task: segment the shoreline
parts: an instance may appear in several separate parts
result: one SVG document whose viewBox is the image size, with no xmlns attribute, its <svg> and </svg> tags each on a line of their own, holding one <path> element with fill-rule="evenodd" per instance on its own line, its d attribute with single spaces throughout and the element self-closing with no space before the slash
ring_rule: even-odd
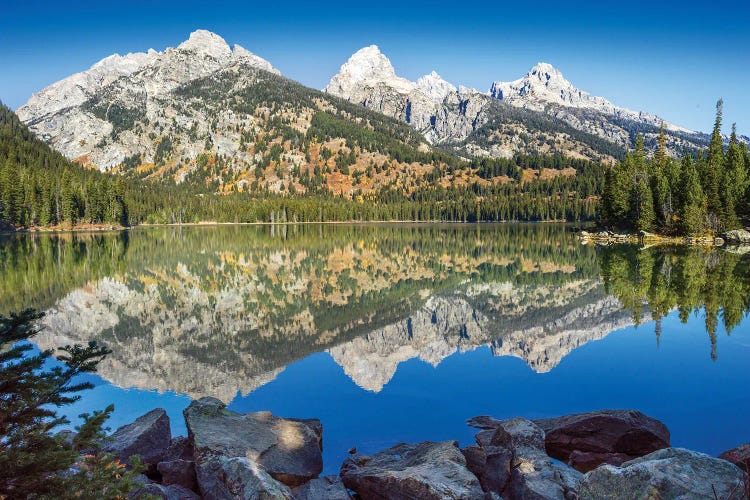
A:
<svg viewBox="0 0 750 500">
<path fill-rule="evenodd" d="M 400 442 L 388 448 L 364 454 L 351 447 L 337 474 L 322 476 L 324 429 L 321 419 L 280 417 L 265 411 L 240 414 L 230 410 L 218 399 L 207 397 L 192 401 L 183 412 L 188 437 L 172 436 L 169 418 L 163 408 L 156 408 L 120 428 L 103 441 L 104 449 L 126 464 L 138 454 L 147 468 L 131 498 L 150 493 L 163 498 L 239 498 L 270 498 L 303 500 L 336 499 L 422 498 L 427 499 L 461 498 L 483 500 L 498 498 L 536 498 L 552 500 L 587 498 L 726 498 L 747 499 L 749 495 L 750 442 L 728 450 L 716 457 L 672 445 L 668 426 L 638 410 L 609 409 L 538 419 L 518 417 L 500 420 L 485 415 L 469 418 L 465 423 L 476 430 L 475 443 L 461 448 L 457 440 L 412 442 Z"/>
<path fill-rule="evenodd" d="M 648 247 L 660 245 L 671 245 L 705 247 L 741 246 L 750 244 L 750 232 L 742 229 L 729 231 L 715 236 L 668 236 L 642 231 L 638 234 L 630 233 L 621 233 L 605 230 L 596 232 L 580 231 L 577 236 L 581 244 L 615 245 L 628 244 L 640 244 Z"/>
<path fill-rule="evenodd" d="M 0 230 L 0 235 L 23 234 L 62 234 L 66 233 L 109 232 L 132 230 L 140 228 L 163 227 L 240 226 L 325 225 L 386 225 L 390 224 L 399 225 L 481 225 L 504 224 L 548 224 L 563 225 L 567 224 L 586 225 L 590 222 L 576 222 L 552 220 L 548 221 L 481 221 L 475 222 L 443 220 L 371 220 L 367 221 L 357 220 L 349 220 L 347 221 L 320 221 L 234 222 L 218 222 L 212 221 L 169 223 L 144 223 L 131 226 L 93 225 L 67 228 L 55 227 L 37 227 L 12 230 Z"/>
</svg>

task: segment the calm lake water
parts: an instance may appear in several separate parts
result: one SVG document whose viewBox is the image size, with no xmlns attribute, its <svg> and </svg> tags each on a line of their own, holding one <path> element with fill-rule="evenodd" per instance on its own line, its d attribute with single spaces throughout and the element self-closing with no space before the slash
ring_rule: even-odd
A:
<svg viewBox="0 0 750 500">
<path fill-rule="evenodd" d="M 671 430 L 673 444 L 714 454 L 750 440 L 750 392 L 747 388 L 750 363 L 750 254 L 724 250 L 582 246 L 564 225 L 292 225 L 140 228 L 120 233 L 0 236 L 0 315 L 30 307 L 45 311 L 43 332 L 32 340 L 42 349 L 98 339 L 114 351 L 90 380 L 97 386 L 66 411 L 71 419 L 114 402 L 116 409 L 110 424 L 113 429 L 160 405 L 170 413 L 174 435 L 186 433 L 181 413 L 191 398 L 214 396 L 240 412 L 267 410 L 284 417 L 320 417 L 324 426 L 325 471 L 335 473 L 352 445 L 367 454 L 403 441 L 458 439 L 464 446 L 472 441 L 474 432 L 464 421 L 475 415 L 543 417 L 606 408 L 634 408 L 664 421 Z"/>
</svg>

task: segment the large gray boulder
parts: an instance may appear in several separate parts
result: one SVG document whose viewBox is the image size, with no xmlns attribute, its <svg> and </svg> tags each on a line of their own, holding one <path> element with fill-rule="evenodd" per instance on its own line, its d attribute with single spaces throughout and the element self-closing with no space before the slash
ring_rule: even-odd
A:
<svg viewBox="0 0 750 500">
<path fill-rule="evenodd" d="M 750 443 L 747 443 L 726 451 L 719 455 L 719 458 L 732 462 L 746 472 L 750 471 Z"/>
<path fill-rule="evenodd" d="M 628 461 L 670 446 L 670 434 L 668 428 L 661 422 L 638 411 L 630 410 L 603 410 L 533 421 L 545 431 L 545 445 L 548 455 L 564 462 L 583 472 L 588 472 L 603 463 L 618 465 Z"/>
<path fill-rule="evenodd" d="M 294 489 L 293 493 L 295 500 L 317 500 L 321 499 L 332 500 L 350 500 L 351 497 L 339 476 L 326 476 L 321 478 L 316 478 Z"/>
<path fill-rule="evenodd" d="M 466 459 L 468 469 L 477 476 L 484 491 L 500 494 L 504 491 L 507 486 L 511 476 L 511 467 L 513 459 L 513 452 L 509 449 L 503 446 L 497 446 L 489 444 L 485 446 L 469 446 L 461 451 Z"/>
<path fill-rule="evenodd" d="M 273 478 L 291 487 L 296 487 L 318 476 L 322 469 L 322 427 L 318 420 L 301 420 L 276 417 L 267 412 L 240 414 L 227 410 L 222 402 L 213 398 L 203 398 L 191 403 L 184 411 L 189 439 L 192 445 L 199 485 L 202 493 L 206 496 L 206 485 L 217 482 L 217 475 L 226 474 L 227 462 L 218 459 L 244 458 L 248 460 L 252 475 L 256 475 L 255 469 L 266 472 Z M 234 462 L 230 462 L 232 471 L 240 476 L 251 474 Z"/>
<path fill-rule="evenodd" d="M 509 448 L 513 453 L 510 482 L 502 493 L 504 499 L 548 499 L 567 500 L 576 498 L 582 474 L 568 466 L 550 459 L 545 450 L 545 432 L 531 420 L 520 418 L 514 418 L 502 422 L 492 438 L 492 444 Z"/>
<path fill-rule="evenodd" d="M 215 500 L 233 500 L 237 499 L 252 500 L 278 500 L 293 499 L 294 497 L 290 488 L 275 479 L 256 462 L 244 457 L 211 457 L 205 467 L 211 473 L 201 476 L 200 489 L 204 498 Z"/>
<path fill-rule="evenodd" d="M 157 408 L 138 418 L 132 423 L 119 428 L 105 440 L 103 451 L 115 454 L 122 463 L 129 463 L 132 455 L 140 455 L 142 462 L 155 470 L 156 465 L 163 457 L 170 444 L 171 437 L 170 420 L 164 409 Z"/>
<path fill-rule="evenodd" d="M 164 455 L 163 460 L 166 461 L 178 460 L 178 459 L 190 461 L 194 460 L 192 445 L 187 437 L 181 436 L 175 436 L 171 441 L 169 446 Z"/>
<path fill-rule="evenodd" d="M 696 452 L 678 448 L 666 448 L 625 463 L 621 466 L 603 465 L 587 473 L 582 481 L 580 490 L 582 499 L 659 499 L 663 500 L 674 499 L 686 500 L 695 499 L 724 499 L 747 500 L 745 485 L 746 475 L 735 465 L 727 461 Z"/>
<path fill-rule="evenodd" d="M 439 499 L 466 499 L 483 498 L 484 494 L 477 477 L 467 468 L 466 461 L 455 440 L 443 442 L 424 442 L 417 444 L 400 444 L 370 456 L 356 454 L 344 461 L 340 473 L 344 485 L 358 494 L 363 500 L 377 499 L 403 498 L 424 500 Z"/>
<path fill-rule="evenodd" d="M 136 490 L 128 495 L 128 499 L 136 499 L 147 498 L 151 499 L 155 498 L 163 500 L 200 500 L 201 497 L 194 492 L 188 489 L 178 485 L 173 485 L 165 486 L 160 484 L 152 483 Z"/>
<path fill-rule="evenodd" d="M 198 489 L 197 478 L 195 470 L 195 466 L 194 462 L 181 459 L 175 459 L 175 460 L 159 462 L 157 465 L 157 469 L 161 477 L 161 484 L 166 485 L 176 484 L 197 492 Z"/>
<path fill-rule="evenodd" d="M 506 499 L 571 499 L 577 497 L 578 485 L 582 477 L 581 473 L 564 464 L 551 460 L 545 449 L 545 431 L 533 421 L 521 417 L 502 421 L 486 416 L 479 416 L 468 420 L 469 425 L 482 429 L 475 437 L 478 446 L 467 447 L 464 451 L 470 468 L 479 478 L 485 491 L 500 495 Z"/>
</svg>

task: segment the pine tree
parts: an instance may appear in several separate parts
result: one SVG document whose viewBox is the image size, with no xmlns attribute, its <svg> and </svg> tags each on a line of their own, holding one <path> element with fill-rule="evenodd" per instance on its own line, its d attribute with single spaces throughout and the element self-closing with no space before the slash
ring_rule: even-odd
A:
<svg viewBox="0 0 750 500">
<path fill-rule="evenodd" d="M 719 219 L 723 209 L 719 192 L 721 180 L 724 175 L 724 156 L 723 139 L 721 131 L 723 108 L 723 100 L 720 98 L 716 105 L 716 116 L 714 126 L 707 153 L 706 162 L 702 164 L 701 176 L 703 183 L 703 189 L 706 196 L 707 204 L 707 209 L 709 213 L 710 219 Z"/>
<path fill-rule="evenodd" d="M 34 322 L 41 316 L 31 310 L 7 318 L 0 316 L 0 498 L 127 498 L 127 492 L 137 486 L 134 480 L 139 470 L 126 471 L 113 455 L 104 453 L 84 458 L 77 473 L 71 473 L 71 467 L 79 461 L 82 450 L 99 448 L 99 441 L 103 436 L 103 424 L 114 409 L 111 405 L 104 410 L 82 415 L 83 423 L 70 444 L 62 437 L 51 432 L 58 426 L 69 422 L 58 414 L 54 408 L 73 403 L 80 398 L 79 391 L 94 387 L 89 383 L 74 382 L 80 374 L 93 372 L 100 361 L 110 352 L 92 341 L 88 346 L 77 345 L 64 347 L 59 358 L 63 366 L 49 367 L 51 350 L 32 355 L 32 345 L 26 341 L 37 332 Z"/>
<path fill-rule="evenodd" d="M 633 162 L 633 166 L 632 183 L 630 195 L 630 219 L 632 227 L 640 231 L 649 231 L 653 230 L 655 218 L 653 193 L 651 187 L 651 183 L 646 162 L 643 138 L 639 133 L 636 140 L 636 148 L 632 154 Z"/>
<path fill-rule="evenodd" d="M 663 122 L 660 128 L 660 134 L 658 144 L 658 148 L 654 155 L 651 166 L 652 184 L 653 198 L 657 224 L 661 227 L 666 228 L 671 224 L 671 218 L 674 209 L 670 184 L 668 174 L 668 164 L 669 160 L 666 149 L 666 140 Z"/>
<path fill-rule="evenodd" d="M 699 235 L 704 231 L 706 222 L 706 201 L 696 169 L 691 157 L 687 155 L 683 158 L 682 165 L 682 177 L 683 195 L 681 198 L 681 205 L 679 209 L 680 223 L 680 227 L 685 234 L 692 235 Z"/>
<path fill-rule="evenodd" d="M 741 199 L 747 188 L 747 173 L 745 168 L 743 155 L 736 133 L 736 125 L 733 125 L 731 138 L 725 159 L 726 163 L 724 171 L 724 176 L 722 179 L 720 193 L 722 201 L 722 229 L 731 229 L 739 225 L 736 211 L 737 207 L 743 200 Z"/>
</svg>

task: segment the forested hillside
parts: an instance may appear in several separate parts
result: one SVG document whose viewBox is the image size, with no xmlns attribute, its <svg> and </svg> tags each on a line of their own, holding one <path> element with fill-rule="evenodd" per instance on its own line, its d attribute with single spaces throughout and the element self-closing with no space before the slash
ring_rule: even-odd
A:
<svg viewBox="0 0 750 500">
<path fill-rule="evenodd" d="M 468 161 L 440 151 L 423 152 L 408 145 L 414 132 L 393 120 L 392 125 L 405 132 L 404 141 L 396 141 L 393 131 L 355 127 L 349 117 L 321 112 L 312 118 L 315 137 L 335 137 L 387 153 L 402 160 L 423 161 L 431 166 L 422 173 L 421 182 L 407 185 L 399 174 L 390 182 L 368 192 L 358 191 L 350 195 L 335 191 L 312 175 L 304 176 L 304 189 L 289 189 L 277 194 L 265 189 L 223 192 L 210 182 L 201 181 L 198 173 L 193 174 L 193 183 L 184 178 L 179 184 L 169 177 L 148 176 L 144 179 L 125 178 L 117 171 L 105 174 L 68 161 L 34 136 L 7 107 L 1 106 L 0 114 L 0 219 L 17 227 L 111 225 L 213 221 L 229 222 L 403 220 L 491 221 L 506 220 L 580 220 L 593 218 L 596 197 L 602 188 L 601 165 L 585 160 L 570 160 L 561 155 L 543 156 L 518 155 L 511 159 L 481 159 Z M 330 168 L 347 169 L 345 159 L 344 163 Z"/>
</svg>

